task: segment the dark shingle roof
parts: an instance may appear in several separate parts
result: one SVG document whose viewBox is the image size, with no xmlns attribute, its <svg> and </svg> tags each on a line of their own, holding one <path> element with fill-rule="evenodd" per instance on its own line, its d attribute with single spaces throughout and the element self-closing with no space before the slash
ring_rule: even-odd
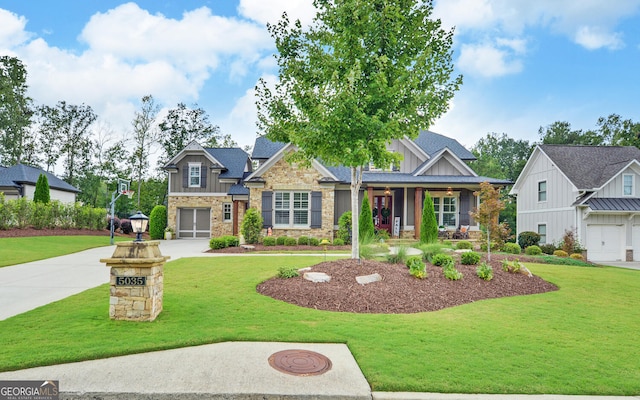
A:
<svg viewBox="0 0 640 400">
<path fill-rule="evenodd" d="M 585 204 L 589 206 L 592 210 L 597 211 L 640 211 L 640 198 L 590 198 Z"/>
<path fill-rule="evenodd" d="M 230 195 L 249 195 L 249 189 L 242 184 L 242 183 L 238 184 L 235 184 L 231 186 L 227 194 Z"/>
<path fill-rule="evenodd" d="M 269 159 L 286 145 L 286 143 L 269 141 L 270 140 L 263 136 L 256 137 L 256 139 L 252 154 L 252 159 L 256 160 L 265 159 Z"/>
<path fill-rule="evenodd" d="M 419 136 L 414 141 L 421 149 L 431 157 L 435 155 L 445 148 L 447 148 L 459 158 L 462 160 L 467 161 L 476 160 L 476 157 L 456 140 L 430 131 L 425 130 L 420 132 Z"/>
<path fill-rule="evenodd" d="M 219 161 L 226 170 L 220 174 L 220 178 L 227 179 L 242 179 L 247 165 L 248 154 L 239 148 L 207 148 L 206 151 L 217 160 Z"/>
<path fill-rule="evenodd" d="M 544 152 L 579 190 L 588 190 L 600 187 L 621 171 L 620 170 L 633 160 L 640 160 L 640 149 L 632 146 L 587 146 L 565 145 L 539 145 L 540 149 Z"/>
<path fill-rule="evenodd" d="M 77 193 L 81 191 L 54 175 L 38 168 L 21 164 L 17 165 L 0 170 L 0 186 L 17 186 L 20 184 L 29 184 L 35 186 L 40 175 L 41 174 L 46 174 L 50 188 L 70 192 Z"/>
</svg>

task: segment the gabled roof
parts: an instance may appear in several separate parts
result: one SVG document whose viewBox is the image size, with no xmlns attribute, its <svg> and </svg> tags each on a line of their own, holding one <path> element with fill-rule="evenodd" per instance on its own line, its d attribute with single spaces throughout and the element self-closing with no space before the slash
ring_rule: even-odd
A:
<svg viewBox="0 0 640 400">
<path fill-rule="evenodd" d="M 431 157 L 432 157 L 440 152 L 445 148 L 447 148 L 460 159 L 466 161 L 471 161 L 476 160 L 476 157 L 456 140 L 424 129 L 414 141 L 426 153 Z"/>
<path fill-rule="evenodd" d="M 224 171 L 219 176 L 220 178 L 235 179 L 242 179 L 247 166 L 248 154 L 243 150 L 239 148 L 206 148 L 205 150 L 216 160 L 220 163 Z"/>
<path fill-rule="evenodd" d="M 540 149 L 574 185 L 579 190 L 590 190 L 600 188 L 618 174 L 631 163 L 640 161 L 640 149 L 633 146 L 604 146 L 548 145 L 538 145 Z"/>
<path fill-rule="evenodd" d="M 445 147 L 436 154 L 431 156 L 431 158 L 427 160 L 419 166 L 413 173 L 413 175 L 422 175 L 426 171 L 445 157 L 447 153 L 453 155 L 453 161 L 452 166 L 462 173 L 464 175 L 469 175 L 478 176 L 467 164 L 463 162 L 447 147 Z"/>
<path fill-rule="evenodd" d="M 21 164 L 16 165 L 8 168 L 0 169 L 0 186 L 8 187 L 9 186 L 18 187 L 23 184 L 27 184 L 35 186 L 40 175 L 41 174 L 46 174 L 50 189 L 58 190 L 76 193 L 81 191 L 54 175 L 39 168 Z"/>
<path fill-rule="evenodd" d="M 274 142 L 270 140 L 263 136 L 257 136 L 254 147 L 252 153 L 251 158 L 255 160 L 260 160 L 269 159 L 279 151 L 286 146 L 286 143 L 280 142 Z"/>
</svg>

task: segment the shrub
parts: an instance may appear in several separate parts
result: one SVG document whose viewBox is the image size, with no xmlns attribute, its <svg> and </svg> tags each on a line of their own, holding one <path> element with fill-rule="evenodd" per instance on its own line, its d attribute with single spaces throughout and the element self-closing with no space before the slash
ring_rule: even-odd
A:
<svg viewBox="0 0 640 400">
<path fill-rule="evenodd" d="M 583 256 L 581 255 L 583 254 L 576 253 L 572 253 L 570 256 L 571 259 L 582 260 L 584 260 Z"/>
<path fill-rule="evenodd" d="M 284 245 L 287 238 L 286 236 L 280 236 L 276 238 L 276 244 L 279 245 Z"/>
<path fill-rule="evenodd" d="M 120 222 L 120 220 L 117 216 L 113 218 L 113 221 L 114 231 L 117 231 L 120 227 L 121 220 Z M 111 216 L 108 216 L 107 219 L 107 224 L 106 229 L 110 229 L 111 220 Z"/>
<path fill-rule="evenodd" d="M 262 217 L 256 208 L 249 208 L 245 213 L 242 223 L 241 228 L 241 232 L 243 236 L 246 243 L 251 244 L 255 244 L 259 242 L 260 235 L 263 225 L 263 221 Z"/>
<path fill-rule="evenodd" d="M 426 266 L 420 257 L 410 257 L 406 262 L 406 264 L 409 269 L 411 275 L 419 279 L 423 279 L 427 277 Z"/>
<path fill-rule="evenodd" d="M 530 255 L 538 255 L 542 254 L 542 251 L 539 246 L 535 245 L 531 245 L 525 249 L 525 254 Z"/>
<path fill-rule="evenodd" d="M 502 259 L 502 269 L 506 272 L 510 272 L 514 273 L 519 271 L 523 266 L 517 259 L 513 261 L 509 261 L 508 259 L 504 259 L 503 261 Z"/>
<path fill-rule="evenodd" d="M 167 208 L 163 205 L 156 205 L 152 210 L 149 216 L 149 235 L 151 239 L 162 239 L 164 236 L 164 232 L 167 225 Z"/>
<path fill-rule="evenodd" d="M 453 258 L 449 255 L 441 253 L 437 254 L 435 254 L 431 259 L 431 263 L 434 265 L 438 266 L 442 266 L 446 263 L 451 262 L 453 265 Z"/>
<path fill-rule="evenodd" d="M 385 229 L 376 229 L 375 232 L 375 236 L 377 240 L 388 240 L 390 237 L 390 233 Z"/>
<path fill-rule="evenodd" d="M 361 211 L 359 218 L 359 239 L 364 240 L 375 237 L 375 228 L 373 222 L 373 218 L 371 208 L 369 202 L 368 196 L 365 195 L 362 202 Z"/>
<path fill-rule="evenodd" d="M 523 231 L 525 232 L 521 232 L 518 236 L 518 243 L 521 247 L 526 249 L 527 247 L 535 245 L 537 246 L 538 245 L 540 240 L 540 236 L 537 232 L 529 231 Z"/>
<path fill-rule="evenodd" d="M 311 237 L 309 240 L 309 244 L 312 246 L 319 246 L 320 241 L 319 240 L 318 238 Z"/>
<path fill-rule="evenodd" d="M 443 251 L 443 246 L 439 244 L 427 244 L 425 245 L 420 245 L 419 244 L 418 249 L 422 251 L 423 255 L 423 259 L 432 263 L 433 256 L 437 254 L 441 254 Z"/>
<path fill-rule="evenodd" d="M 455 267 L 452 260 L 451 262 L 444 265 L 443 268 L 443 272 L 445 277 L 450 280 L 459 280 L 463 278 L 463 274 L 455 268 Z"/>
<path fill-rule="evenodd" d="M 11 222 L 12 218 L 12 212 L 10 204 L 5 199 L 4 193 L 0 192 L 0 229 L 4 230 L 13 227 Z"/>
<path fill-rule="evenodd" d="M 263 238 L 263 245 L 266 246 L 275 246 L 276 244 L 276 238 L 272 236 L 268 236 Z"/>
<path fill-rule="evenodd" d="M 555 251 L 554 251 L 553 255 L 559 257 L 567 257 L 568 255 L 568 253 L 566 251 L 562 250 L 557 250 Z"/>
<path fill-rule="evenodd" d="M 36 203 L 41 203 L 48 204 L 50 201 L 50 189 L 47 177 L 46 175 L 41 173 L 36 183 L 33 201 Z"/>
<path fill-rule="evenodd" d="M 503 244 L 503 252 L 514 254 L 519 254 L 523 251 L 522 250 L 520 245 L 516 243 L 508 243 L 510 242 Z"/>
<path fill-rule="evenodd" d="M 491 251 L 494 252 L 499 250 L 500 248 L 500 244 L 492 241 L 491 244 Z M 486 241 L 482 241 L 480 245 L 480 250 L 486 252 L 487 250 L 487 243 Z"/>
<path fill-rule="evenodd" d="M 226 247 L 235 247 L 239 246 L 239 238 L 235 236 L 231 235 L 227 235 L 220 237 L 225 241 Z"/>
<path fill-rule="evenodd" d="M 490 281 L 493 277 L 493 270 L 491 266 L 485 262 L 482 262 L 476 269 L 476 273 L 478 277 L 486 281 Z"/>
<path fill-rule="evenodd" d="M 345 211 L 340 217 L 338 221 L 338 225 L 339 227 L 335 237 L 342 239 L 344 243 L 350 243 L 351 239 L 352 221 L 352 211 Z"/>
<path fill-rule="evenodd" d="M 425 196 L 423 204 L 422 220 L 420 226 L 420 243 L 428 244 L 437 242 L 438 238 L 438 226 L 436 217 L 434 209 L 433 201 L 428 191 L 425 191 Z"/>
<path fill-rule="evenodd" d="M 577 241 L 575 237 L 575 232 L 572 230 L 565 230 L 562 240 L 562 245 L 561 247 L 564 252 L 568 254 L 573 253 L 575 250 Z"/>
<path fill-rule="evenodd" d="M 473 265 L 477 264 L 480 260 L 480 254 L 477 253 L 472 251 L 473 252 L 467 252 L 462 254 L 461 257 L 461 263 L 465 265 Z"/>
<path fill-rule="evenodd" d="M 281 266 L 280 268 L 279 266 L 277 277 L 285 279 L 291 278 L 299 276 L 299 272 L 297 271 L 296 267 L 288 266 Z"/>
<path fill-rule="evenodd" d="M 345 243 L 342 238 L 335 238 L 333 242 L 333 245 L 337 246 L 341 246 L 346 244 Z"/>
<path fill-rule="evenodd" d="M 471 242 L 464 240 L 460 241 L 456 244 L 456 249 L 473 249 L 473 245 Z"/>
<path fill-rule="evenodd" d="M 296 246 L 297 244 L 297 240 L 294 238 L 287 237 L 285 240 L 284 245 L 287 246 Z"/>
<path fill-rule="evenodd" d="M 309 237 L 305 236 L 300 236 L 297 240 L 297 244 L 300 245 L 309 245 Z"/>
<path fill-rule="evenodd" d="M 129 234 L 133 232 L 132 224 L 131 223 L 129 219 L 121 219 L 120 224 L 120 228 L 122 233 L 125 234 Z"/>
<path fill-rule="evenodd" d="M 408 255 L 407 252 L 407 248 L 404 246 L 400 246 L 397 252 L 390 254 L 387 255 L 387 262 L 397 264 L 397 263 L 401 264 L 405 264 L 408 260 L 407 259 Z"/>
<path fill-rule="evenodd" d="M 227 247 L 227 243 L 226 240 L 222 237 L 215 237 L 210 239 L 209 245 L 211 249 L 222 249 Z"/>
<path fill-rule="evenodd" d="M 544 254 L 553 255 L 553 254 L 556 249 L 556 247 L 552 244 L 543 244 L 539 246 Z"/>
</svg>

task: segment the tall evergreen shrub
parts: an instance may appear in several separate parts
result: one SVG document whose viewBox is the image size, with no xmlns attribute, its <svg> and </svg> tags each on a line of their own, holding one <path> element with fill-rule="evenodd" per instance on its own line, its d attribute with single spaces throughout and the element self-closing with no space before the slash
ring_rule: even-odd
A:
<svg viewBox="0 0 640 400">
<path fill-rule="evenodd" d="M 344 243 L 351 244 L 352 216 L 352 211 L 345 211 L 340 217 L 338 221 L 338 225 L 339 227 L 336 236 L 336 238 L 342 239 Z"/>
<path fill-rule="evenodd" d="M 257 244 L 260 237 L 260 233 L 263 225 L 263 221 L 262 217 L 256 208 L 249 208 L 246 212 L 242 223 L 241 230 L 243 236 L 246 243 L 251 244 Z"/>
<path fill-rule="evenodd" d="M 369 203 L 368 196 L 365 195 L 362 203 L 361 210 L 359 218 L 359 235 L 360 241 L 369 239 L 375 237 L 375 228 L 373 222 L 373 218 L 371 208 Z"/>
<path fill-rule="evenodd" d="M 34 195 L 34 202 L 48 204 L 50 201 L 50 189 L 47 178 L 45 174 L 40 174 L 36 184 Z"/>
<path fill-rule="evenodd" d="M 436 243 L 438 239 L 438 226 L 436 216 L 435 214 L 433 201 L 428 191 L 425 191 L 425 198 L 423 204 L 422 220 L 420 227 L 420 243 L 428 244 L 432 243 Z"/>
<path fill-rule="evenodd" d="M 167 208 L 163 205 L 156 205 L 152 210 L 149 217 L 149 232 L 150 238 L 154 240 L 161 239 L 164 237 L 164 231 L 167 225 Z"/>
</svg>

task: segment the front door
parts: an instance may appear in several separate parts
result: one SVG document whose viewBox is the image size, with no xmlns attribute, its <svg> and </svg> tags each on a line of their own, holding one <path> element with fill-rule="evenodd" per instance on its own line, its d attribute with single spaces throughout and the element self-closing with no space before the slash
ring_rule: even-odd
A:
<svg viewBox="0 0 640 400">
<path fill-rule="evenodd" d="M 391 235 L 392 223 L 392 196 L 374 196 L 373 207 L 373 212 L 374 224 L 377 230 L 381 230 L 383 229 L 388 231 Z"/>
</svg>

